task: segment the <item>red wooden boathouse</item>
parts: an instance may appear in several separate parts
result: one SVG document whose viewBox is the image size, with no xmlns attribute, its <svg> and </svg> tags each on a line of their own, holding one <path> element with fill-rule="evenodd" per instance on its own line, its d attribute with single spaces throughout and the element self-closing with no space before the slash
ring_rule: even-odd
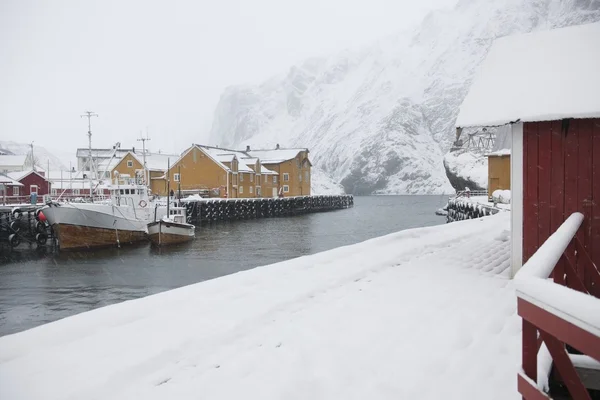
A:
<svg viewBox="0 0 600 400">
<path fill-rule="evenodd" d="M 600 389 L 598 378 L 588 379 L 581 372 L 581 363 L 600 369 L 600 210 L 600 23 L 590 24 L 503 38 L 496 40 L 473 83 L 470 91 L 463 103 L 456 123 L 458 134 L 466 127 L 494 127 L 510 125 L 512 141 L 511 170 L 512 202 L 512 229 L 511 250 L 512 272 L 516 280 L 519 314 L 523 319 L 523 370 L 518 376 L 518 389 L 525 398 L 537 399 L 548 398 L 542 383 L 537 382 L 538 373 L 537 354 L 543 351 L 551 356 L 554 374 L 564 383 L 573 398 L 591 398 L 587 389 Z M 574 356 L 573 348 L 584 355 Z M 555 283 L 547 280 L 551 275 Z"/>
</svg>

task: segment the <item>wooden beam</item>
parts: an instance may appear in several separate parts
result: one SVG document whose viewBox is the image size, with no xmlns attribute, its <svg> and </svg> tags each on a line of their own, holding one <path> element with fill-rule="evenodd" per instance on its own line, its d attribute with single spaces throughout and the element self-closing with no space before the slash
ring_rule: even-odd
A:
<svg viewBox="0 0 600 400">
<path fill-rule="evenodd" d="M 577 373 L 568 355 L 563 343 L 543 330 L 540 333 L 552 357 L 554 365 L 555 366 L 574 400 L 591 400 L 590 396 Z"/>
<path fill-rule="evenodd" d="M 518 373 L 518 389 L 519 393 L 523 396 L 523 399 L 532 400 L 547 400 L 551 399 L 550 397 L 535 386 L 533 381 L 528 380 L 522 373 Z"/>
<path fill-rule="evenodd" d="M 518 313 L 522 318 L 532 324 L 540 330 L 547 332 L 562 342 L 567 344 L 575 348 L 583 353 L 600 361 L 600 338 L 569 322 L 521 298 L 518 298 Z"/>
<path fill-rule="evenodd" d="M 522 368 L 527 377 L 535 381 L 537 378 L 537 356 L 539 347 L 538 346 L 538 333 L 537 329 L 534 325 L 524 318 L 523 317 L 522 324 Z"/>
</svg>

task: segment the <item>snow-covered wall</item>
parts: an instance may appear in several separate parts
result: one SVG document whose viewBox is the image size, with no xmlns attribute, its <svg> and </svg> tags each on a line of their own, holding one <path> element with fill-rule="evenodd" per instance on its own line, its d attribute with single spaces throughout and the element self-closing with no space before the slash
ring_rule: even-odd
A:
<svg viewBox="0 0 600 400">
<path fill-rule="evenodd" d="M 242 148 L 248 144 L 253 147 L 274 146 L 277 142 L 284 146 L 305 146 L 310 148 L 312 162 L 344 186 L 347 192 L 359 194 L 374 193 L 440 193 L 453 191 L 444 171 L 443 158 L 454 138 L 454 124 L 459 107 L 467 92 L 473 76 L 495 38 L 515 33 L 547 29 L 600 20 L 600 0 L 460 0 L 453 10 L 431 12 L 416 31 L 394 35 L 362 49 L 345 51 L 332 57 L 311 59 L 290 68 L 288 72 L 257 85 L 235 86 L 225 90 L 215 112 L 210 141 L 224 146 Z"/>
</svg>

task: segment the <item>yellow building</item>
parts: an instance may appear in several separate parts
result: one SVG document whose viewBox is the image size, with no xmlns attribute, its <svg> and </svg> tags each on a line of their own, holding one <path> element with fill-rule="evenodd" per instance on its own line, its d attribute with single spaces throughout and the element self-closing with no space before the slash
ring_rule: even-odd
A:
<svg viewBox="0 0 600 400">
<path fill-rule="evenodd" d="M 311 194 L 311 169 L 312 165 L 308 157 L 309 150 L 305 148 L 289 148 L 291 149 L 280 148 L 278 144 L 275 149 L 246 150 L 246 153 L 253 157 L 260 159 L 262 166 L 277 173 L 272 177 L 276 180 L 272 184 L 272 190 L 274 189 L 285 197 L 294 196 L 305 196 Z"/>
<path fill-rule="evenodd" d="M 501 151 L 488 154 L 488 193 L 490 198 L 495 190 L 509 190 L 511 185 L 510 175 L 510 151 Z"/>
<path fill-rule="evenodd" d="M 113 177 L 117 174 L 135 177 L 142 181 L 148 181 L 152 193 L 163 196 L 167 194 L 167 176 L 170 180 L 170 187 L 175 192 L 181 191 L 181 195 L 198 194 L 211 197 L 247 198 L 310 195 L 310 163 L 307 149 L 277 149 L 252 151 L 248 148 L 244 151 L 194 144 L 183 152 L 180 156 L 157 154 L 147 154 L 146 159 L 147 178 L 144 171 L 142 156 L 129 151 L 116 165 L 112 171 Z M 171 167 L 167 172 L 167 163 L 170 158 Z"/>
</svg>

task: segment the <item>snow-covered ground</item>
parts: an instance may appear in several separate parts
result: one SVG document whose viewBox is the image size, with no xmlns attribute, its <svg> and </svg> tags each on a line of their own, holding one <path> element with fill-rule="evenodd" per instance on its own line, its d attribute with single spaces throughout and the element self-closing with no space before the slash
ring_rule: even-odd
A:
<svg viewBox="0 0 600 400">
<path fill-rule="evenodd" d="M 28 399 L 337 399 L 517 399 L 516 378 L 520 357 L 520 320 L 517 315 L 513 283 L 509 278 L 509 213 L 501 213 L 496 216 L 433 227 L 408 230 L 360 243 L 255 269 L 77 315 L 24 332 L 0 338 L 0 399 Z"/>
</svg>

